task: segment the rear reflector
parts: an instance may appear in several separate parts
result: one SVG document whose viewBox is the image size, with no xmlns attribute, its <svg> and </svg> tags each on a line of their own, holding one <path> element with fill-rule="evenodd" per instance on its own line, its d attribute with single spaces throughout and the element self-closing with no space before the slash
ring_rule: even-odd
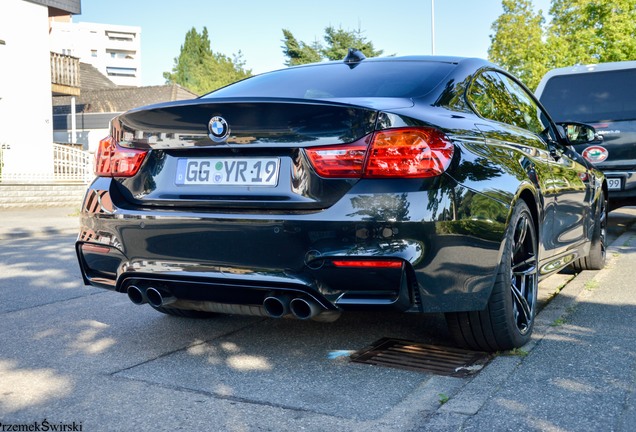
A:
<svg viewBox="0 0 636 432">
<path fill-rule="evenodd" d="M 383 260 L 332 260 L 333 265 L 336 267 L 363 268 L 401 268 L 402 264 L 402 260 L 389 260 L 385 259 Z"/>
<path fill-rule="evenodd" d="M 106 246 L 103 246 L 92 244 L 85 243 L 81 245 L 81 248 L 83 252 L 89 252 L 103 254 L 107 254 L 110 252 L 111 248 Z"/>
<path fill-rule="evenodd" d="M 350 144 L 333 146 L 317 147 L 306 149 L 306 153 L 310 160 L 317 174 L 323 177 L 346 178 L 360 178 L 363 172 L 363 167 L 370 139 L 370 135 L 362 139 Z"/>
<path fill-rule="evenodd" d="M 317 174 L 323 177 L 330 178 L 417 178 L 433 177 L 441 174 L 448 168 L 453 156 L 454 146 L 442 132 L 434 128 L 416 127 L 408 127 L 378 131 L 355 142 L 348 144 L 309 148 L 305 151 Z"/>
<path fill-rule="evenodd" d="M 130 177 L 135 175 L 138 171 L 145 158 L 147 151 L 135 149 L 130 149 L 119 146 L 115 140 L 110 136 L 101 140 L 96 154 L 95 165 L 95 173 L 97 176 L 110 177 Z"/>
</svg>

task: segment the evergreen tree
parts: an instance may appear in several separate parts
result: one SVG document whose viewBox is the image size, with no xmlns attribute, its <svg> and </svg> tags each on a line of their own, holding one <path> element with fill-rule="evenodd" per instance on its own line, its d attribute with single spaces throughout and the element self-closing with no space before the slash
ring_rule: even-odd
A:
<svg viewBox="0 0 636 432">
<path fill-rule="evenodd" d="M 167 83 L 176 83 L 198 94 L 203 94 L 234 82 L 251 76 L 251 70 L 244 70 L 245 63 L 240 50 L 232 59 L 223 54 L 212 51 L 207 29 L 205 26 L 200 35 L 194 27 L 186 33 L 185 40 L 178 57 L 174 59 L 174 64 L 172 72 L 163 72 Z"/>
<path fill-rule="evenodd" d="M 360 29 L 352 31 L 345 30 L 341 28 L 337 29 L 329 25 L 325 30 L 324 40 L 327 44 L 323 46 L 320 42 L 316 41 L 310 44 L 297 40 L 289 29 L 283 29 L 283 46 L 282 44 L 283 53 L 286 58 L 285 65 L 291 66 L 309 63 L 318 62 L 322 60 L 341 60 L 346 57 L 349 48 L 355 48 L 361 50 L 366 57 L 376 57 L 382 54 L 384 51 L 375 49 L 372 42 L 367 40 L 362 34 Z"/>
<path fill-rule="evenodd" d="M 284 37 L 282 49 L 286 58 L 285 65 L 289 66 L 293 66 L 310 63 L 318 62 L 322 60 L 319 43 L 316 40 L 312 45 L 308 45 L 303 42 L 298 42 L 289 29 L 282 29 Z"/>
<path fill-rule="evenodd" d="M 336 29 L 330 26 L 325 29 L 325 34 L 324 38 L 326 43 L 325 47 L 321 49 L 321 53 L 326 59 L 333 60 L 341 60 L 346 57 L 349 48 L 355 48 L 361 51 L 367 57 L 376 57 L 382 54 L 384 50 L 376 50 L 371 41 L 367 41 L 360 29 L 353 31 L 347 31 L 340 28 Z"/>
</svg>

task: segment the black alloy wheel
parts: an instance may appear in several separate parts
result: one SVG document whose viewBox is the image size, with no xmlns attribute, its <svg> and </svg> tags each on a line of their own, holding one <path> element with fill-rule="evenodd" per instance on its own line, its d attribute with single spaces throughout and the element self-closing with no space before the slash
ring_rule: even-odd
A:
<svg viewBox="0 0 636 432">
<path fill-rule="evenodd" d="M 535 225 L 528 206 L 520 200 L 514 207 L 506 234 L 503 253 L 496 280 L 487 307 L 483 311 L 447 313 L 446 318 L 451 333 L 460 345 L 471 349 L 487 351 L 501 351 L 521 347 L 530 340 L 536 314 L 538 283 L 538 259 L 537 254 L 538 244 Z"/>
<path fill-rule="evenodd" d="M 510 290 L 512 297 L 513 314 L 515 318 L 517 329 L 521 335 L 525 335 L 531 331 L 536 311 L 536 304 L 538 287 L 537 262 L 537 244 L 532 219 L 528 210 L 527 214 L 521 214 L 516 223 L 512 244 L 512 252 L 510 268 Z"/>
<path fill-rule="evenodd" d="M 606 260 L 607 237 L 608 205 L 608 200 L 605 192 L 601 192 L 601 195 L 598 200 L 593 231 L 592 234 L 590 250 L 587 256 L 580 258 L 573 262 L 572 266 L 575 271 L 579 272 L 585 270 L 600 270 L 604 268 Z"/>
</svg>

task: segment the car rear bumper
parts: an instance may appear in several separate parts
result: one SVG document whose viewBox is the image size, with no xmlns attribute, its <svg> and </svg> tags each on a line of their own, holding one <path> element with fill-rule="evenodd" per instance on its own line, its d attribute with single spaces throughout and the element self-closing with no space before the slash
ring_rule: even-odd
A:
<svg viewBox="0 0 636 432">
<path fill-rule="evenodd" d="M 452 219 L 450 193 L 415 190 L 397 194 L 389 192 L 377 195 L 360 194 L 355 187 L 335 205 L 323 211 L 262 213 L 176 210 L 169 208 L 134 208 L 118 199 L 114 181 L 100 177 L 91 185 L 86 195 L 81 215 L 81 229 L 76 248 L 85 284 L 126 292 L 132 287 L 139 289 L 145 302 L 147 289 L 156 289 L 172 302 L 171 307 L 205 310 L 223 309 L 222 305 L 240 305 L 242 310 L 262 311 L 266 298 L 299 299 L 318 305 L 321 311 L 366 310 L 393 310 L 419 312 L 439 312 L 483 309 L 487 303 L 499 260 L 504 224 L 490 219 Z M 505 221 L 506 207 L 494 201 L 493 205 Z M 429 201 L 432 196 L 438 204 L 433 212 Z"/>
</svg>

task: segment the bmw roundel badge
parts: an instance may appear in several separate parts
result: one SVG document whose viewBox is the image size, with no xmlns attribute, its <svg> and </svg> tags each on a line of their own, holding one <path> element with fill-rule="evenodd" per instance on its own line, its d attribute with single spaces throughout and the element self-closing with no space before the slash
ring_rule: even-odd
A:
<svg viewBox="0 0 636 432">
<path fill-rule="evenodd" d="M 208 127 L 209 133 L 208 135 L 211 140 L 218 143 L 223 142 L 227 139 L 230 133 L 230 129 L 228 124 L 224 118 L 219 116 L 214 116 L 209 120 Z"/>
</svg>

